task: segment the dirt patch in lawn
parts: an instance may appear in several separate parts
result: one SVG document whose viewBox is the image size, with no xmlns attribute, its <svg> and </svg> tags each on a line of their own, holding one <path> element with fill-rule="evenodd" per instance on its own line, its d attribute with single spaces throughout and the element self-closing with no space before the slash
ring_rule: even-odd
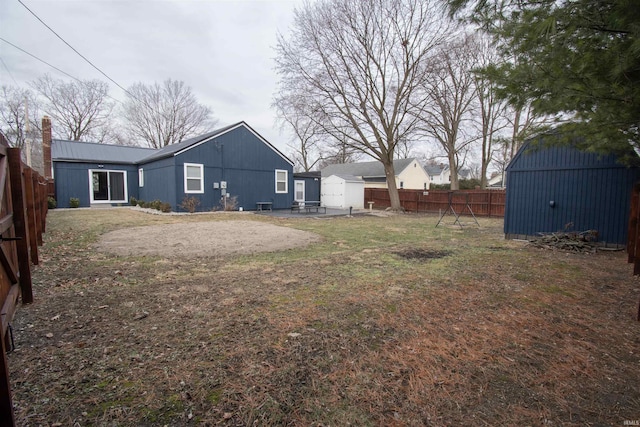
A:
<svg viewBox="0 0 640 427">
<path fill-rule="evenodd" d="M 310 232 L 254 221 L 219 221 L 215 222 L 197 222 L 146 226 L 117 230 L 104 234 L 96 246 L 101 251 L 123 256 L 138 255 L 151 255 L 167 257 L 179 256 L 184 257 L 203 257 L 270 252 L 303 247 L 320 240 L 320 236 Z"/>
</svg>

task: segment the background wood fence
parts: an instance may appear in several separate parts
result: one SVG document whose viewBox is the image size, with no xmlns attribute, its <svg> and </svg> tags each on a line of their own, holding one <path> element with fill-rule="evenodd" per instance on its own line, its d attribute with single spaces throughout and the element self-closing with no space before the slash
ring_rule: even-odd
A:
<svg viewBox="0 0 640 427">
<path fill-rule="evenodd" d="M 399 190 L 401 204 L 406 211 L 413 212 L 439 213 L 447 210 L 450 199 L 453 209 L 459 214 L 470 214 L 466 208 L 467 202 L 475 216 L 504 217 L 506 192 L 502 190 L 462 190 L 458 191 L 440 190 Z M 387 189 L 365 188 L 365 208 L 369 202 L 374 202 L 373 208 L 386 208 L 390 206 L 389 194 Z"/>
<path fill-rule="evenodd" d="M 48 181 L 37 173 L 22 163 L 20 148 L 10 148 L 4 136 L 0 133 L 0 304 L 1 310 L 0 343 L 1 347 L 0 364 L 0 425 L 15 425 L 6 352 L 11 347 L 10 324 L 20 298 L 24 304 L 32 303 L 33 299 L 31 276 L 31 264 L 38 265 L 38 246 L 42 244 L 42 236 L 45 231 L 47 209 Z"/>
</svg>

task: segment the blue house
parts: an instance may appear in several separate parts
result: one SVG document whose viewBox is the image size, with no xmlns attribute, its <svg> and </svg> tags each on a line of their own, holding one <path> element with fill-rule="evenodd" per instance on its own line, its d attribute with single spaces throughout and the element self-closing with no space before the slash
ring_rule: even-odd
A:
<svg viewBox="0 0 640 427">
<path fill-rule="evenodd" d="M 201 201 L 198 210 L 206 211 L 222 207 L 225 198 L 235 200 L 237 206 L 247 210 L 256 209 L 257 202 L 270 202 L 275 210 L 289 208 L 293 200 L 293 162 L 285 156 L 244 122 L 240 122 L 157 150 L 143 148 L 58 140 L 51 140 L 52 167 L 58 207 L 68 207 L 70 198 L 78 198 L 82 207 L 101 205 L 127 205 L 131 197 L 147 201 L 158 200 L 169 203 L 174 211 L 181 211 L 180 205 L 185 198 L 194 197 Z"/>
<path fill-rule="evenodd" d="M 311 172 L 294 172 L 294 201 L 298 202 L 311 201 L 320 201 L 321 172 L 317 171 Z"/>
<path fill-rule="evenodd" d="M 504 229 L 506 238 L 524 238 L 537 235 L 542 232 L 598 230 L 598 241 L 604 244 L 617 246 L 626 244 L 626 240 L 631 193 L 634 185 L 640 178 L 640 168 L 620 163 L 614 154 L 605 155 L 579 150 L 573 146 L 548 144 L 548 139 L 557 137 L 549 134 L 539 139 L 527 141 L 513 158 L 506 170 L 507 184 Z"/>
</svg>

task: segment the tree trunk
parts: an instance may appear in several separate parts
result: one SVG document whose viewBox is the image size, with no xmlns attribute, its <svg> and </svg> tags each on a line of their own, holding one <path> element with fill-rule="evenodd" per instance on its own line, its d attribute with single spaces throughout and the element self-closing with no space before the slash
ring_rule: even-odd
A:
<svg viewBox="0 0 640 427">
<path fill-rule="evenodd" d="M 458 167 L 455 156 L 455 153 L 450 152 L 448 156 L 449 157 L 450 177 L 450 190 L 459 190 L 459 185 L 458 172 L 457 167 Z"/>
<path fill-rule="evenodd" d="M 383 162 L 387 183 L 390 198 L 391 210 L 399 212 L 404 211 L 404 210 L 400 202 L 399 194 L 396 182 L 395 175 L 394 167 L 392 161 L 390 162 Z"/>
</svg>

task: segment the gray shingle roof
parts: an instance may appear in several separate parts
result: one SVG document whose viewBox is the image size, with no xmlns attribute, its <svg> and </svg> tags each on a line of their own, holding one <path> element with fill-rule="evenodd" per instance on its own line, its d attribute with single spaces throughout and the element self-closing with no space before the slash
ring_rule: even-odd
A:
<svg viewBox="0 0 640 427">
<path fill-rule="evenodd" d="M 141 159 L 156 151 L 152 149 L 127 146 L 94 143 L 62 140 L 54 139 L 51 147 L 53 160 L 63 161 L 84 162 L 97 162 L 127 164 L 135 164 Z"/>
<path fill-rule="evenodd" d="M 347 175 L 360 176 L 364 178 L 368 178 L 385 177 L 384 166 L 380 161 L 373 161 L 369 162 L 350 163 L 340 164 L 336 164 L 330 165 L 321 170 L 322 177 L 333 175 Z M 414 161 L 413 157 L 408 159 L 400 159 L 393 162 L 396 175 L 400 173 Z"/>
</svg>

